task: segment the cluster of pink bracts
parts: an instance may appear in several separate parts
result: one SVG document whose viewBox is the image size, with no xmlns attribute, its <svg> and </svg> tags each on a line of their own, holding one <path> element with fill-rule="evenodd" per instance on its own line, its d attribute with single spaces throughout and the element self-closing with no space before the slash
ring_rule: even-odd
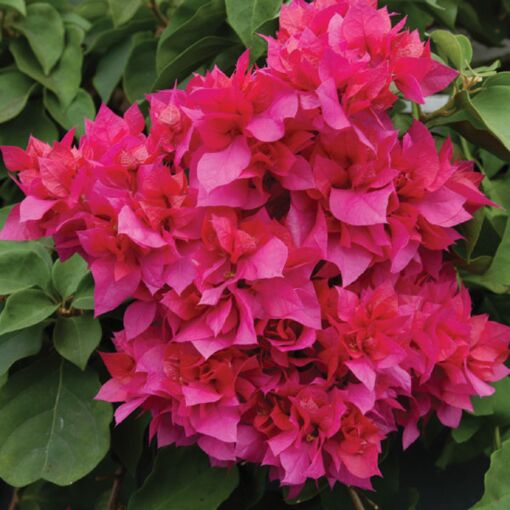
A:
<svg viewBox="0 0 510 510">
<path fill-rule="evenodd" d="M 459 236 L 453 227 L 469 219 L 474 210 L 490 202 L 477 190 L 481 178 L 469 162 L 452 160 L 452 145 L 447 140 L 439 151 L 425 126 L 416 122 L 401 140 L 387 112 L 401 93 L 416 103 L 450 84 L 457 73 L 431 58 L 429 46 L 399 24 L 392 28 L 389 13 L 370 0 L 296 0 L 282 9 L 278 37 L 269 40 L 268 66 L 251 70 L 245 53 L 230 78 L 217 69 L 193 78 L 185 90 L 164 90 L 149 96 L 151 125 L 147 136 L 143 116 L 134 106 L 121 118 L 103 107 L 75 148 L 72 132 L 53 147 L 31 138 L 28 148 L 3 147 L 4 160 L 27 197 L 11 212 L 2 237 L 19 240 L 52 235 L 62 260 L 77 252 L 87 260 L 95 281 L 96 314 L 102 314 L 133 298 L 124 315 L 125 329 L 114 336 L 117 353 L 102 354 L 112 378 L 102 388 L 97 398 L 118 403 L 117 422 L 139 408 L 151 412 L 151 433 L 161 446 L 198 444 L 219 466 L 242 460 L 270 466 L 271 476 L 296 490 L 308 479 L 325 478 L 367 488 L 378 471 L 378 456 L 384 436 L 402 426 L 405 447 L 418 437 L 418 420 L 435 411 L 443 424 L 456 427 L 463 409 L 471 409 L 470 396 L 491 394 L 489 383 L 505 376 L 509 328 L 472 314 L 469 294 L 458 286 L 453 269 L 443 262 L 443 253 Z"/>
</svg>

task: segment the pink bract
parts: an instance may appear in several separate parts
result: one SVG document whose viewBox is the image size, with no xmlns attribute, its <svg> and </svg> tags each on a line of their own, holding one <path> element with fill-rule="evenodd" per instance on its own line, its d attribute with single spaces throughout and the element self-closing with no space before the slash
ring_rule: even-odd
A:
<svg viewBox="0 0 510 510">
<path fill-rule="evenodd" d="M 230 77 L 217 68 L 190 81 L 185 90 L 166 90 L 149 95 L 151 127 L 146 134 L 144 118 L 134 105 L 121 118 L 103 106 L 76 147 L 71 132 L 52 146 L 31 138 L 27 148 L 2 147 L 5 164 L 27 197 L 12 211 L 2 232 L 2 239 L 32 239 L 51 235 L 62 260 L 78 252 L 88 263 L 95 281 L 95 311 L 98 316 L 131 299 L 124 316 L 124 330 L 114 335 L 115 352 L 101 354 L 111 376 L 96 398 L 121 404 L 115 412 L 118 423 L 139 408 L 151 414 L 150 432 L 160 446 L 198 444 L 217 466 L 245 460 L 269 466 L 271 477 L 297 491 L 310 478 L 370 488 L 370 477 L 379 474 L 378 457 L 384 437 L 401 427 L 406 448 L 419 436 L 419 420 L 435 412 L 444 425 L 457 427 L 463 410 L 471 410 L 470 396 L 491 394 L 490 383 L 505 376 L 510 330 L 481 316 L 472 316 L 469 293 L 457 284 L 454 270 L 443 259 L 443 254 L 460 236 L 455 228 L 490 201 L 478 190 L 481 178 L 470 162 L 455 160 L 449 139 L 437 150 L 433 135 L 418 121 L 400 138 L 387 113 L 400 94 L 417 103 L 450 84 L 457 73 L 432 59 L 429 46 L 399 24 L 392 26 L 390 14 L 370 0 L 295 0 L 282 8 L 278 36 L 268 39 L 268 66 L 252 69 L 246 52 Z"/>
</svg>

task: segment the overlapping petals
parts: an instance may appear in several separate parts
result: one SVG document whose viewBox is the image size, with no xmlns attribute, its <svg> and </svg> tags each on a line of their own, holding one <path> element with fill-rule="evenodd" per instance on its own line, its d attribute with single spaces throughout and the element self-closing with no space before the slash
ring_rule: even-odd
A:
<svg viewBox="0 0 510 510">
<path fill-rule="evenodd" d="M 378 459 L 384 437 L 402 426 L 405 447 L 419 436 L 419 420 L 434 412 L 446 426 L 457 427 L 463 410 L 471 410 L 470 396 L 491 394 L 490 383 L 505 376 L 510 330 L 481 316 L 472 316 L 469 294 L 457 284 L 454 270 L 443 261 L 443 254 L 459 236 L 455 228 L 490 201 L 477 189 L 481 179 L 470 162 L 455 160 L 448 139 L 438 151 L 432 134 L 417 121 L 401 139 L 386 112 L 400 95 L 417 102 L 449 85 L 457 73 L 432 59 L 429 46 L 399 24 L 392 26 L 389 13 L 370 0 L 295 0 L 283 7 L 276 39 L 269 38 L 268 66 L 252 69 L 246 52 L 231 77 L 216 69 L 191 79 L 186 88 L 161 91 L 149 96 L 150 130 L 136 105 L 120 117 L 103 106 L 76 147 L 71 132 L 53 147 L 32 138 L 26 149 L 2 147 L 5 164 L 27 197 L 12 210 L 1 236 L 5 239 L 31 239 L 51 235 L 62 260 L 78 252 L 88 262 L 94 278 L 96 314 L 106 313 L 129 300 L 124 315 L 124 330 L 114 335 L 115 352 L 101 354 L 111 376 L 97 398 L 120 403 L 115 415 L 118 423 L 139 408 L 151 413 L 151 433 L 161 446 L 198 444 L 218 466 L 243 460 L 269 466 L 271 477 L 297 491 L 309 479 L 370 487 L 370 477 L 379 474 Z"/>
</svg>

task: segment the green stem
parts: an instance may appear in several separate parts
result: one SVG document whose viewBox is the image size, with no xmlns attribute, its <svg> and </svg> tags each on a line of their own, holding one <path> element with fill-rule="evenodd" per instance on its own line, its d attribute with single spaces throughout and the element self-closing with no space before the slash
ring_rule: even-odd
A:
<svg viewBox="0 0 510 510">
<path fill-rule="evenodd" d="M 357 491 L 352 487 L 348 487 L 348 491 L 352 501 L 355 510 L 365 510 L 365 508 Z"/>
<path fill-rule="evenodd" d="M 495 448 L 496 450 L 500 449 L 502 445 L 500 428 L 499 426 L 495 426 L 494 431 L 494 438 Z"/>
</svg>

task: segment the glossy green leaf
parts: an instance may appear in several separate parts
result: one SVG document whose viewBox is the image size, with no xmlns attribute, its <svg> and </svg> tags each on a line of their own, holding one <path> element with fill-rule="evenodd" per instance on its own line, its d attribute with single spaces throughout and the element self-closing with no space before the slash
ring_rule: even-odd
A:
<svg viewBox="0 0 510 510">
<path fill-rule="evenodd" d="M 150 40 L 143 40 L 135 44 L 131 52 L 127 61 L 124 73 L 123 85 L 124 91 L 129 101 L 132 102 L 143 99 L 146 94 L 151 91 L 151 88 L 156 78 L 156 54 L 157 42 L 151 38 Z"/>
<path fill-rule="evenodd" d="M 206 2 L 194 0 L 187 0 L 178 8 L 171 22 L 161 35 L 158 45 L 156 60 L 157 71 L 160 72 L 181 53 L 201 38 L 208 36 L 216 35 L 225 21 L 225 7 L 224 2 L 217 0 Z"/>
<path fill-rule="evenodd" d="M 51 115 L 64 129 L 69 130 L 75 128 L 77 137 L 84 134 L 85 126 L 84 119 L 94 119 L 96 112 L 94 102 L 92 98 L 88 92 L 80 88 L 74 98 L 68 106 L 63 108 L 58 98 L 51 92 L 45 90 L 44 99 L 44 104 L 46 108 Z"/>
<path fill-rule="evenodd" d="M 30 135 L 32 135 L 43 141 L 52 142 L 56 140 L 58 136 L 58 131 L 55 125 L 46 114 L 40 100 L 30 100 L 22 113 L 6 123 L 0 125 L 0 145 L 11 145 L 26 146 Z"/>
<path fill-rule="evenodd" d="M 236 466 L 228 469 L 212 468 L 207 456 L 196 448 L 180 448 L 168 447 L 159 451 L 156 460 L 153 470 L 140 490 L 136 492 L 129 502 L 128 510 L 165 510 L 170 508 L 174 510 L 216 510 L 222 502 L 226 500 L 238 484 L 238 471 Z"/>
<path fill-rule="evenodd" d="M 491 455 L 491 465 L 485 476 L 485 490 L 482 498 L 471 510 L 508 510 L 510 507 L 510 483 L 508 475 L 508 467 L 510 464 L 510 440 L 506 440 L 501 447 Z"/>
<path fill-rule="evenodd" d="M 131 38 L 127 37 L 126 39 L 113 46 L 100 59 L 94 76 L 92 81 L 94 86 L 98 92 L 103 102 L 108 102 L 115 88 L 120 81 L 124 72 L 131 50 Z"/>
<path fill-rule="evenodd" d="M 27 289 L 15 293 L 9 296 L 0 315 L 0 335 L 10 332 L 20 330 L 42 322 L 56 311 L 58 304 L 53 301 L 48 295 L 41 290 L 35 289 Z"/>
<path fill-rule="evenodd" d="M 26 5 L 25 0 L 0 0 L 0 8 L 12 9 L 24 16 L 26 15 Z"/>
<path fill-rule="evenodd" d="M 142 4 L 142 0 L 108 0 L 113 20 L 115 25 L 118 26 L 123 24 L 129 21 L 135 14 Z"/>
<path fill-rule="evenodd" d="M 43 288 L 47 286 L 50 278 L 50 273 L 46 262 L 34 244 L 28 244 L 4 241 L 0 243 L 0 295 L 12 294 L 14 292 L 36 286 Z"/>
<path fill-rule="evenodd" d="M 17 116 L 24 109 L 31 94 L 35 88 L 36 84 L 25 75 L 14 69 L 10 69 L 0 74 L 0 123 L 5 122 Z"/>
<path fill-rule="evenodd" d="M 52 271 L 52 279 L 54 287 L 62 298 L 66 299 L 76 292 L 80 283 L 88 272 L 87 264 L 81 256 L 76 254 L 64 262 L 57 260 L 54 265 Z"/>
<path fill-rule="evenodd" d="M 241 2 L 237 0 L 225 0 L 228 22 L 238 35 L 246 47 L 252 49 L 253 53 L 252 58 L 257 58 L 262 53 L 265 46 L 263 41 L 257 33 L 257 29 L 266 22 L 273 19 L 278 16 L 282 4 L 282 0 L 245 0 Z"/>
<path fill-rule="evenodd" d="M 42 478 L 58 485 L 67 485 L 81 478 L 94 468 L 107 452 L 109 445 L 109 425 L 112 415 L 111 406 L 103 402 L 95 401 L 94 397 L 99 388 L 99 382 L 95 373 L 90 371 L 82 372 L 64 360 L 44 359 L 12 376 L 0 393 L 0 476 L 11 485 L 24 486 Z"/>
<path fill-rule="evenodd" d="M 10 42 L 10 50 L 14 57 L 16 64 L 20 71 L 31 77 L 56 94 L 60 101 L 62 108 L 69 106 L 78 92 L 81 80 L 81 71 L 83 58 L 83 54 L 81 46 L 84 35 L 83 31 L 74 25 L 67 26 L 66 37 L 66 45 L 61 58 L 56 66 L 48 76 L 45 75 L 38 61 L 27 43 L 21 39 L 15 39 Z"/>
<path fill-rule="evenodd" d="M 171 62 L 161 71 L 152 88 L 154 90 L 158 90 L 164 88 L 172 87 L 176 81 L 182 80 L 195 70 L 201 65 L 208 62 L 217 54 L 226 49 L 235 45 L 235 41 L 227 38 L 213 36 L 209 36 L 201 39 L 184 51 Z"/>
<path fill-rule="evenodd" d="M 87 364 L 89 357 L 99 344 L 102 334 L 101 326 L 99 321 L 94 319 L 91 315 L 84 315 L 73 317 L 59 317 L 54 328 L 53 340 L 56 350 L 60 355 L 80 368 L 84 370 Z"/>
<path fill-rule="evenodd" d="M 11 25 L 25 36 L 33 52 L 40 64 L 45 75 L 47 76 L 62 55 L 64 49 L 65 33 L 64 25 L 61 17 L 58 11 L 53 7 L 47 3 L 40 3 L 28 4 L 26 16 Z"/>
<path fill-rule="evenodd" d="M 18 331 L 5 334 L 0 336 L 0 375 L 6 374 L 12 365 L 19 360 L 36 354 L 40 351 L 42 344 L 42 338 L 43 328 L 41 324 L 36 326 Z"/>
</svg>

